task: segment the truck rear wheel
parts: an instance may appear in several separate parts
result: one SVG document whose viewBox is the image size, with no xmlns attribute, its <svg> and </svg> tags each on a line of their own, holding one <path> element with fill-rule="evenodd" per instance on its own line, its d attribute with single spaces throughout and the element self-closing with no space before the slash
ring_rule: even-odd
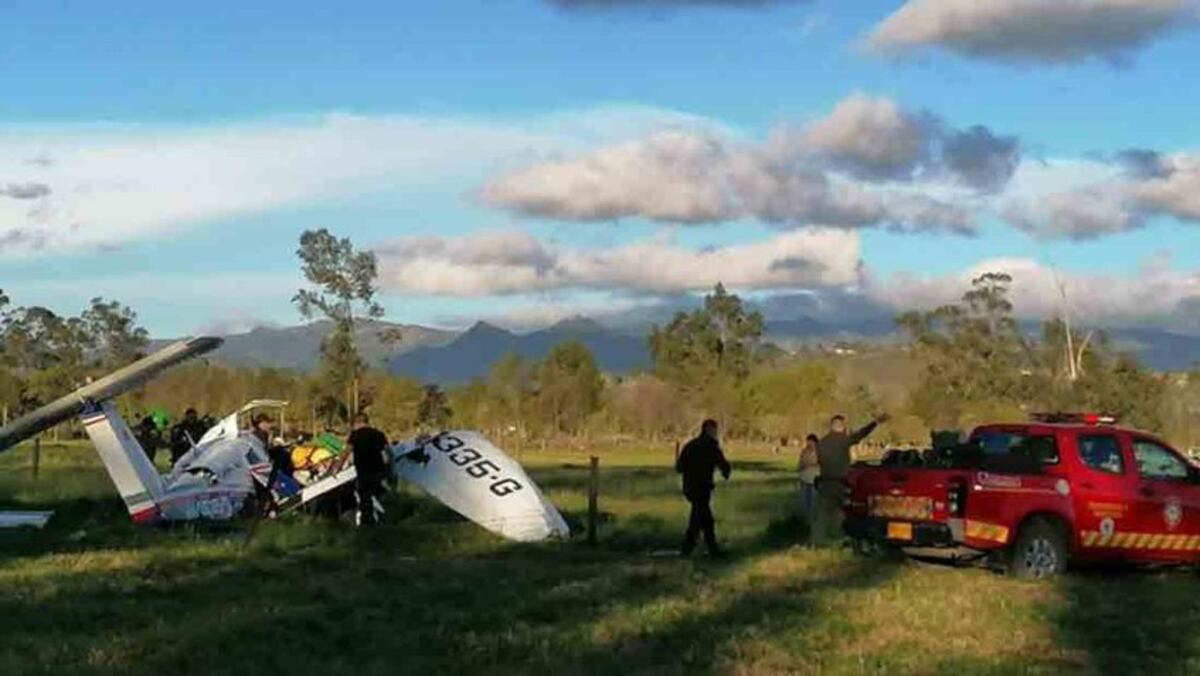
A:
<svg viewBox="0 0 1200 676">
<path fill-rule="evenodd" d="M 1023 526 L 1009 554 L 1009 570 L 1014 576 L 1025 579 L 1045 579 L 1057 576 L 1065 572 L 1069 552 L 1064 535 L 1059 528 L 1045 519 L 1037 518 Z"/>
</svg>

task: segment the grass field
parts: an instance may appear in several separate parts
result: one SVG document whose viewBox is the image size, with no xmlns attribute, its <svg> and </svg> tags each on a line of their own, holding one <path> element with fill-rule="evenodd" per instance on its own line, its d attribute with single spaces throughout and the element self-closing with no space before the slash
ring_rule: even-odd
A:
<svg viewBox="0 0 1200 676">
<path fill-rule="evenodd" d="M 1192 572 L 1076 572 L 1055 583 L 1022 583 L 982 570 L 858 559 L 843 551 L 803 548 L 804 525 L 796 515 L 791 459 L 733 446 L 734 480 L 717 488 L 718 532 L 733 556 L 717 562 L 652 555 L 677 546 L 685 515 L 667 449 L 601 450 L 601 542 L 593 549 L 581 541 L 517 546 L 491 536 L 422 496 L 407 491 L 393 497 L 387 525 L 367 533 L 299 517 L 261 525 L 249 534 L 134 528 L 88 446 L 45 447 L 39 479 L 31 480 L 27 449 L 0 456 L 0 507 L 51 508 L 58 511 L 46 532 L 0 532 L 0 674 L 467 674 L 557 674 L 994 673 L 1200 673 L 1200 581 Z M 548 495 L 573 520 L 580 520 L 585 506 L 586 452 L 542 452 L 521 457 Z"/>
</svg>

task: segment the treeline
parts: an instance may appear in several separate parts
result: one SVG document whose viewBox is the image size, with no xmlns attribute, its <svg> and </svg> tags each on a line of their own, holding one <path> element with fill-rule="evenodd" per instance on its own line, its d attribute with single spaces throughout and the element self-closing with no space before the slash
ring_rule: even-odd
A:
<svg viewBox="0 0 1200 676">
<path fill-rule="evenodd" d="M 982 421 L 1021 420 L 1038 410 L 1080 410 L 1113 412 L 1131 424 L 1163 433 L 1183 447 L 1200 445 L 1195 430 L 1200 419 L 1200 378 L 1193 374 L 1156 374 L 1115 348 L 1101 332 L 1077 332 L 1063 318 L 1045 322 L 1040 336 L 1029 335 L 1019 327 L 1008 299 L 1010 277 L 990 273 L 977 278 L 960 303 L 897 318 L 906 342 L 866 348 L 868 353 L 846 358 L 817 351 L 786 352 L 763 340 L 763 319 L 719 285 L 695 312 L 679 314 L 648 336 L 653 366 L 648 371 L 619 378 L 601 373 L 588 349 L 576 341 L 556 345 L 543 359 L 527 360 L 512 354 L 495 363 L 486 377 L 451 389 L 354 367 L 338 378 L 330 363 L 309 375 L 276 369 L 236 369 L 201 360 L 175 369 L 120 402 L 129 414 L 160 407 L 176 417 L 188 406 L 219 416 L 250 399 L 266 397 L 291 400 L 287 425 L 303 429 L 344 429 L 354 409 L 368 411 L 377 424 L 395 436 L 456 426 L 479 429 L 500 440 L 625 439 L 645 441 L 678 439 L 692 432 L 702 417 L 717 417 L 727 434 L 744 439 L 781 440 L 821 431 L 830 415 L 841 412 L 857 422 L 886 409 L 894 418 L 878 438 L 889 443 L 925 443 L 931 429 L 966 429 Z M 56 318 L 42 308 L 8 308 L 1 317 L 0 402 L 23 411 L 71 389 L 86 377 L 135 358 L 145 347 L 145 334 L 128 308 L 98 299 L 76 318 Z M 339 349 L 353 356 L 352 344 Z"/>
<path fill-rule="evenodd" d="M 99 298 L 92 299 L 88 307 L 75 316 L 61 316 L 46 308 L 15 306 L 0 289 L 0 415 L 6 416 L 33 409 L 70 391 L 94 377 L 129 363 L 143 355 L 149 341 L 147 331 L 138 325 L 135 312 L 119 303 Z"/>
</svg>

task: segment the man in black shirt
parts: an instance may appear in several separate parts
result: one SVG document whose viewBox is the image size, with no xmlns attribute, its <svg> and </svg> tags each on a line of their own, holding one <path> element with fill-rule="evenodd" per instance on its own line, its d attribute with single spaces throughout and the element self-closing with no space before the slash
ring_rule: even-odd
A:
<svg viewBox="0 0 1200 676">
<path fill-rule="evenodd" d="M 162 443 L 162 435 L 152 415 L 148 413 L 140 419 L 135 430 L 135 437 L 145 452 L 152 465 L 153 464 L 159 447 Z"/>
<path fill-rule="evenodd" d="M 184 418 L 171 429 L 170 439 L 171 449 L 171 460 L 172 466 L 196 444 L 200 441 L 207 430 L 194 408 L 188 408 L 184 414 Z"/>
<path fill-rule="evenodd" d="M 685 445 L 676 459 L 676 471 L 683 475 L 683 494 L 691 504 L 691 511 L 682 550 L 684 556 L 690 555 L 696 544 L 698 535 L 703 534 L 706 546 L 711 556 L 720 556 L 721 552 L 716 543 L 714 518 L 710 506 L 712 492 L 714 488 L 713 471 L 719 469 L 726 481 L 730 478 L 731 468 L 722 451 L 718 439 L 718 426 L 715 420 L 708 419 L 703 422 L 700 435 Z"/>
<path fill-rule="evenodd" d="M 377 499 L 382 493 L 382 485 L 388 470 L 387 451 L 390 445 L 386 436 L 379 430 L 370 426 L 368 416 L 360 412 L 355 418 L 354 427 L 347 440 L 347 445 L 352 453 L 357 476 L 356 481 L 356 490 L 359 508 L 358 521 L 359 526 L 367 526 L 376 524 L 382 508 Z"/>
</svg>

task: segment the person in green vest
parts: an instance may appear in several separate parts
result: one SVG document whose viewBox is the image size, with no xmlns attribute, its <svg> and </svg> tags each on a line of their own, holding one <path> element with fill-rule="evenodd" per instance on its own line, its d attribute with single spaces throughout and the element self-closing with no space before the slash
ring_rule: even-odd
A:
<svg viewBox="0 0 1200 676">
<path fill-rule="evenodd" d="M 890 415 L 882 414 L 863 427 L 853 432 L 848 432 L 845 416 L 838 414 L 831 419 L 829 432 L 816 444 L 819 467 L 817 513 L 813 530 L 813 544 L 823 545 L 842 541 L 842 518 L 843 482 L 852 464 L 851 449 L 872 433 L 878 425 L 890 419 Z"/>
</svg>

